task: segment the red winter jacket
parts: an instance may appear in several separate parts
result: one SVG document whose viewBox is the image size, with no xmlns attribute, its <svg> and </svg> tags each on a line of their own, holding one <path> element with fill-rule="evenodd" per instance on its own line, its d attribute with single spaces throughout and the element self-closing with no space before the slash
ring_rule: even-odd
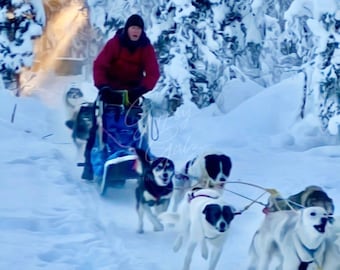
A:
<svg viewBox="0 0 340 270">
<path fill-rule="evenodd" d="M 154 49 L 149 40 L 143 32 L 138 45 L 132 50 L 129 50 L 128 45 L 125 45 L 122 37 L 123 35 L 123 29 L 119 29 L 114 37 L 108 41 L 95 60 L 93 69 L 94 83 L 97 88 L 104 86 L 109 86 L 116 90 L 130 90 L 137 87 L 143 87 L 146 92 L 152 90 L 156 84 L 160 76 L 159 67 Z"/>
</svg>

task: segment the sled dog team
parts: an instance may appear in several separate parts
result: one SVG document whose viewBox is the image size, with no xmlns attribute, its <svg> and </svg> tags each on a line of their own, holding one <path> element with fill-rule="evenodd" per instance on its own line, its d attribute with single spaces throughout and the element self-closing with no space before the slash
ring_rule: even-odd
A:
<svg viewBox="0 0 340 270">
<path fill-rule="evenodd" d="M 150 220 L 156 232 L 164 229 L 164 224 L 175 224 L 179 231 L 173 248 L 176 252 L 186 243 L 186 253 L 182 270 L 189 270 L 195 248 L 200 245 L 201 256 L 209 261 L 208 270 L 215 270 L 221 255 L 229 227 L 236 215 L 241 214 L 234 207 L 223 200 L 224 186 L 228 179 L 232 165 L 230 158 L 222 153 L 205 153 L 187 162 L 181 174 L 176 178 L 174 162 L 165 157 L 152 158 L 142 150 L 135 149 L 141 164 L 140 175 L 136 190 L 136 207 L 139 219 L 137 232 L 144 233 L 144 213 Z M 286 200 L 277 196 L 270 196 L 268 205 L 264 210 L 265 216 L 262 224 L 253 237 L 250 249 L 250 262 L 248 270 L 340 270 L 340 244 L 335 242 L 340 233 L 340 225 L 338 220 L 333 220 L 334 205 L 332 201 L 321 188 L 312 186 Z M 108 103 L 123 105 L 123 97 L 119 102 L 114 98 L 115 90 L 123 89 L 128 90 L 128 100 L 132 103 L 154 88 L 160 76 L 159 68 L 154 49 L 144 31 L 144 21 L 139 15 L 135 14 L 129 17 L 124 27 L 119 29 L 114 37 L 108 41 L 94 62 L 94 81 L 102 100 Z M 78 148 L 84 147 L 84 141 L 88 140 L 94 117 L 90 106 L 81 106 L 82 93 L 76 88 L 72 88 L 66 97 L 66 105 L 70 112 L 70 119 L 66 124 L 72 131 L 72 137 Z M 89 161 L 90 151 L 86 151 L 83 178 L 89 180 L 93 178 L 92 168 Z M 83 110 L 82 117 L 75 113 L 80 106 Z M 273 267 L 274 257 L 278 265 Z M 172 202 L 172 212 L 168 208 Z M 143 62 L 139 59 L 142 54 Z M 92 149 L 86 146 L 86 150 Z M 140 62 L 141 66 L 136 65 Z"/>
<path fill-rule="evenodd" d="M 176 174 L 174 162 L 166 157 L 151 158 L 145 151 L 136 148 L 136 153 L 140 162 L 139 170 L 140 176 L 135 192 L 136 206 L 138 217 L 138 233 L 144 233 L 144 213 L 153 226 L 154 231 L 163 231 L 165 225 L 174 225 L 178 232 L 173 248 L 176 253 L 185 244 L 186 252 L 182 269 L 189 270 L 195 248 L 200 245 L 201 256 L 208 261 L 208 270 L 216 269 L 232 220 L 241 213 L 223 199 L 223 192 L 232 168 L 231 158 L 222 153 L 216 152 L 204 153 L 187 162 L 181 172 Z M 332 199 L 319 186 L 309 186 L 304 190 L 285 199 L 276 194 L 270 195 L 266 206 L 263 210 L 264 220 L 254 235 L 249 250 L 249 263 L 248 270 L 340 270 L 340 221 L 333 218 L 334 206 Z M 71 88 L 66 99 L 72 113 L 68 125 L 72 130 L 72 137 L 77 147 L 81 147 L 81 141 L 85 140 L 92 121 L 91 114 L 80 120 L 73 108 L 84 104 L 79 102 L 80 98 L 76 88 Z"/>
<path fill-rule="evenodd" d="M 215 269 L 221 255 L 228 231 L 229 226 L 232 226 L 232 220 L 241 213 L 223 199 L 224 186 L 227 182 L 232 166 L 230 158 L 224 154 L 218 152 L 204 153 L 187 162 L 182 172 L 176 175 L 174 162 L 168 158 L 162 157 L 151 160 L 147 153 L 137 149 L 137 153 L 142 165 L 142 176 L 139 180 L 136 190 L 137 210 L 139 221 L 137 233 L 144 233 L 143 214 L 145 213 L 153 225 L 154 231 L 160 231 L 164 229 L 164 225 L 174 225 L 178 232 L 173 248 L 176 253 L 185 244 L 186 251 L 182 270 L 189 270 L 194 251 L 198 245 L 202 257 L 208 261 L 208 270 Z M 263 210 L 265 215 L 263 222 L 253 237 L 249 251 L 250 258 L 248 270 L 270 270 L 274 269 L 287 270 L 340 270 L 340 242 L 340 221 L 333 219 L 334 207 L 333 201 L 319 186 L 309 186 L 304 190 L 286 199 L 282 198 L 277 194 L 270 195 L 266 206 Z"/>
</svg>

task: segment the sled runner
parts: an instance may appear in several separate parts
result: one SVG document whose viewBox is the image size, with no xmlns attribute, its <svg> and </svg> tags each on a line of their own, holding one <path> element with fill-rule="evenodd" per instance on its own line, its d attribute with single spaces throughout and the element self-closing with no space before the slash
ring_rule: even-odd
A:
<svg viewBox="0 0 340 270">
<path fill-rule="evenodd" d="M 95 144 L 91 152 L 91 161 L 95 177 L 98 182 L 100 195 L 104 195 L 108 187 L 123 187 L 127 179 L 137 179 L 141 176 L 137 171 L 138 158 L 134 151 L 135 148 L 147 149 L 147 116 L 142 104 L 129 104 L 127 95 L 127 91 L 115 91 L 116 94 L 122 97 L 114 99 L 122 101 L 117 104 L 109 100 L 97 100 L 96 105 L 97 128 Z"/>
</svg>

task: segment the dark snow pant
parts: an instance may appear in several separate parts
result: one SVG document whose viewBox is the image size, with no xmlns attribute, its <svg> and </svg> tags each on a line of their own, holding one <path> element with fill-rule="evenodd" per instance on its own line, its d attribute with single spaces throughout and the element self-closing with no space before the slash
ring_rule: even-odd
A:
<svg viewBox="0 0 340 270">
<path fill-rule="evenodd" d="M 91 180 L 93 180 L 93 170 L 91 162 L 91 151 L 94 145 L 96 136 L 97 126 L 95 112 L 95 108 L 94 106 L 93 113 L 93 121 L 92 126 L 89 133 L 89 136 L 86 143 L 84 154 L 85 161 L 84 164 L 84 169 L 82 175 L 82 179 Z"/>
</svg>

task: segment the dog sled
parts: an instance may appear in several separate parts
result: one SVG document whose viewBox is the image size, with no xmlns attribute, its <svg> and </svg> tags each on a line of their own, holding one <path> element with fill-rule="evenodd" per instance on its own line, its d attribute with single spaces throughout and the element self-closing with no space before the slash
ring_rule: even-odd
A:
<svg viewBox="0 0 340 270">
<path fill-rule="evenodd" d="M 94 180 L 98 183 L 100 195 L 104 195 L 108 187 L 123 187 L 127 179 L 137 179 L 141 176 L 138 170 L 138 157 L 135 151 L 136 148 L 145 149 L 148 147 L 148 105 L 149 101 L 145 98 L 142 103 L 136 102 L 130 105 L 126 89 L 113 92 L 115 96 L 110 100 L 98 97 L 95 103 L 95 140 L 91 152 L 91 162 L 93 170 Z"/>
</svg>

